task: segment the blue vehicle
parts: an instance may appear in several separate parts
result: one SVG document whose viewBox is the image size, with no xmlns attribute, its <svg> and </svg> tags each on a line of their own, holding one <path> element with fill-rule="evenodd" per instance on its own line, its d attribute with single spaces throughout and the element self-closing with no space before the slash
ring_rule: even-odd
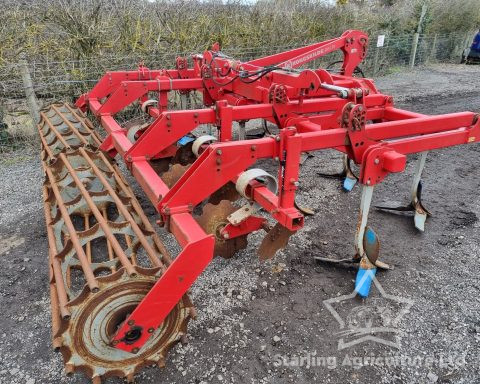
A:
<svg viewBox="0 0 480 384">
<path fill-rule="evenodd" d="M 462 59 L 461 63 L 472 64 L 476 63 L 480 63 L 480 30 L 479 30 L 476 35 L 472 44 L 470 48 L 465 49 L 464 53 L 462 55 Z"/>
</svg>

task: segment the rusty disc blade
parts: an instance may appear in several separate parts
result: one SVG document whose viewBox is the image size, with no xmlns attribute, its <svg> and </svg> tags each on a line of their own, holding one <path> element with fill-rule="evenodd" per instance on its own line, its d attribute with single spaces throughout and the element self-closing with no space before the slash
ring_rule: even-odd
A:
<svg viewBox="0 0 480 384">
<path fill-rule="evenodd" d="M 193 141 L 189 143 L 184 145 L 178 148 L 178 149 L 175 155 L 172 160 L 173 165 L 174 164 L 178 164 L 185 165 L 192 164 L 196 159 L 196 157 L 192 150 Z"/>
<path fill-rule="evenodd" d="M 229 182 L 223 186 L 215 192 L 210 196 L 208 202 L 215 205 L 220 203 L 223 200 L 236 201 L 240 196 L 237 190 L 236 189 L 235 184 L 231 182 Z"/>
<path fill-rule="evenodd" d="M 220 256 L 224 258 L 231 258 L 237 251 L 247 247 L 247 235 L 240 236 L 232 239 L 225 239 L 220 236 L 220 232 L 228 223 L 227 217 L 238 209 L 228 200 L 222 200 L 219 204 L 215 205 L 208 202 L 203 208 L 202 215 L 197 218 L 197 221 L 202 228 L 206 233 L 215 235 L 215 241 L 214 256 Z"/>
<path fill-rule="evenodd" d="M 172 188 L 175 183 L 180 179 L 190 166 L 190 164 L 186 165 L 177 164 L 173 164 L 168 171 L 164 173 L 161 177 L 162 179 L 169 188 Z"/>
<path fill-rule="evenodd" d="M 290 236 L 294 234 L 295 232 L 288 229 L 281 225 L 282 224 L 277 223 L 267 234 L 263 240 L 259 248 L 258 253 L 260 260 L 263 261 L 270 259 L 274 257 L 277 251 L 285 247 L 288 243 Z"/>
<path fill-rule="evenodd" d="M 172 161 L 172 158 L 161 158 L 159 159 L 151 160 L 149 163 L 157 174 L 161 174 L 169 170 L 170 165 Z"/>
</svg>

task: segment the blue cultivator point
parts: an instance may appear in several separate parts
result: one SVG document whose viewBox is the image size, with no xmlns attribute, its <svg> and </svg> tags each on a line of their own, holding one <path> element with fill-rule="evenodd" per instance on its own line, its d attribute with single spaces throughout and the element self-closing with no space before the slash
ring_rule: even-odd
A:
<svg viewBox="0 0 480 384">
<path fill-rule="evenodd" d="M 356 178 L 352 178 L 346 177 L 344 180 L 343 185 L 343 189 L 346 191 L 350 192 L 354 187 L 357 182 L 357 180 Z"/>
<path fill-rule="evenodd" d="M 343 168 L 341 172 L 333 174 L 317 173 L 321 177 L 338 179 L 343 180 L 342 185 L 343 189 L 347 192 L 349 192 L 353 189 L 357 182 L 358 178 L 353 172 L 351 165 L 351 161 L 346 154 L 343 158 Z"/>
<path fill-rule="evenodd" d="M 364 298 L 368 297 L 373 279 L 375 278 L 377 268 L 365 269 L 360 266 L 360 267 L 357 273 L 355 285 L 355 290 L 360 297 Z"/>
<path fill-rule="evenodd" d="M 180 146 L 183 146 L 195 140 L 195 137 L 185 136 L 178 140 L 177 144 Z"/>
<path fill-rule="evenodd" d="M 374 230 L 367 226 L 363 238 L 363 246 L 364 254 L 360 262 L 359 269 L 357 273 L 355 285 L 355 290 L 360 297 L 364 298 L 368 297 L 373 279 L 375 278 L 376 270 L 376 264 L 379 254 L 379 248 L 380 246 L 378 237 Z"/>
</svg>

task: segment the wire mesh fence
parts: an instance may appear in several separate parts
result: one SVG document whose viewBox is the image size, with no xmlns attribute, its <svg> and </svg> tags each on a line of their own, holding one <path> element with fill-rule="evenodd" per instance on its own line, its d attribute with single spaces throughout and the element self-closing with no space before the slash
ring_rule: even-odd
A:
<svg viewBox="0 0 480 384">
<path fill-rule="evenodd" d="M 79 60 L 66 59 L 62 61 L 51 60 L 47 57 L 28 58 L 29 71 L 33 81 L 35 92 L 41 106 L 56 101 L 73 101 L 81 94 L 89 90 L 106 71 L 136 69 L 141 61 L 149 68 L 173 68 L 177 56 L 190 56 L 192 52 L 172 52 L 167 54 L 142 56 L 134 55 L 103 56 Z M 415 35 L 385 35 L 384 45 L 378 48 L 376 43 L 377 35 L 372 35 L 367 56 L 361 66 L 364 74 L 368 77 L 378 76 L 409 66 L 426 65 L 432 63 L 459 63 L 463 50 L 469 45 L 473 34 L 464 32 L 451 34 L 419 35 L 417 40 Z M 34 125 L 29 115 L 25 99 L 25 92 L 18 63 L 13 61 L 0 66 L 0 152 L 17 147 L 26 140 L 31 142 L 34 135 Z M 237 59 L 244 61 L 298 47 L 299 46 L 269 46 L 255 49 L 223 49 L 224 53 Z M 309 64 L 312 68 L 326 67 L 342 59 L 342 53 L 338 51 Z"/>
</svg>

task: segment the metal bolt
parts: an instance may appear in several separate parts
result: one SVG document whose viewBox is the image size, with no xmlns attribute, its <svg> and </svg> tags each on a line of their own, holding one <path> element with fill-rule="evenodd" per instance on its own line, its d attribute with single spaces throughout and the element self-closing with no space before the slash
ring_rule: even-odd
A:
<svg viewBox="0 0 480 384">
<path fill-rule="evenodd" d="M 154 332 L 154 328 L 152 327 L 148 329 L 148 333 L 153 333 Z"/>
<path fill-rule="evenodd" d="M 369 180 L 371 179 L 367 180 L 367 185 L 370 185 L 371 184 L 371 180 Z"/>
<path fill-rule="evenodd" d="M 275 156 L 277 157 L 274 157 L 274 159 L 275 161 L 279 161 L 279 157 Z"/>
<path fill-rule="evenodd" d="M 135 354 L 139 352 L 139 348 L 137 347 L 134 348 L 130 351 Z"/>
<path fill-rule="evenodd" d="M 220 158 L 217 158 L 216 160 L 216 164 L 220 165 L 222 161 Z"/>
<path fill-rule="evenodd" d="M 297 187 L 299 186 L 299 182 L 297 181 L 296 180 L 293 184 Z"/>
<path fill-rule="evenodd" d="M 192 115 L 196 118 L 198 117 L 198 113 L 196 112 Z"/>
<path fill-rule="evenodd" d="M 222 150 L 221 149 L 217 149 L 216 152 L 217 155 L 221 155 L 222 154 Z"/>
<path fill-rule="evenodd" d="M 276 136 L 275 139 L 278 143 L 280 140 L 280 136 Z"/>
<path fill-rule="evenodd" d="M 377 157 L 374 161 L 374 162 L 377 166 L 380 162 L 380 161 Z"/>
<path fill-rule="evenodd" d="M 227 232 L 223 234 L 223 238 L 225 239 L 229 239 L 229 235 Z"/>
<path fill-rule="evenodd" d="M 119 341 L 117 340 L 113 340 L 112 343 L 113 347 L 114 346 L 119 344 Z"/>
<path fill-rule="evenodd" d="M 252 145 L 251 148 L 252 151 L 255 151 L 256 150 L 256 146 L 254 145 Z"/>
<path fill-rule="evenodd" d="M 127 324 L 130 326 L 133 326 L 135 324 L 134 320 L 129 320 Z"/>
</svg>

